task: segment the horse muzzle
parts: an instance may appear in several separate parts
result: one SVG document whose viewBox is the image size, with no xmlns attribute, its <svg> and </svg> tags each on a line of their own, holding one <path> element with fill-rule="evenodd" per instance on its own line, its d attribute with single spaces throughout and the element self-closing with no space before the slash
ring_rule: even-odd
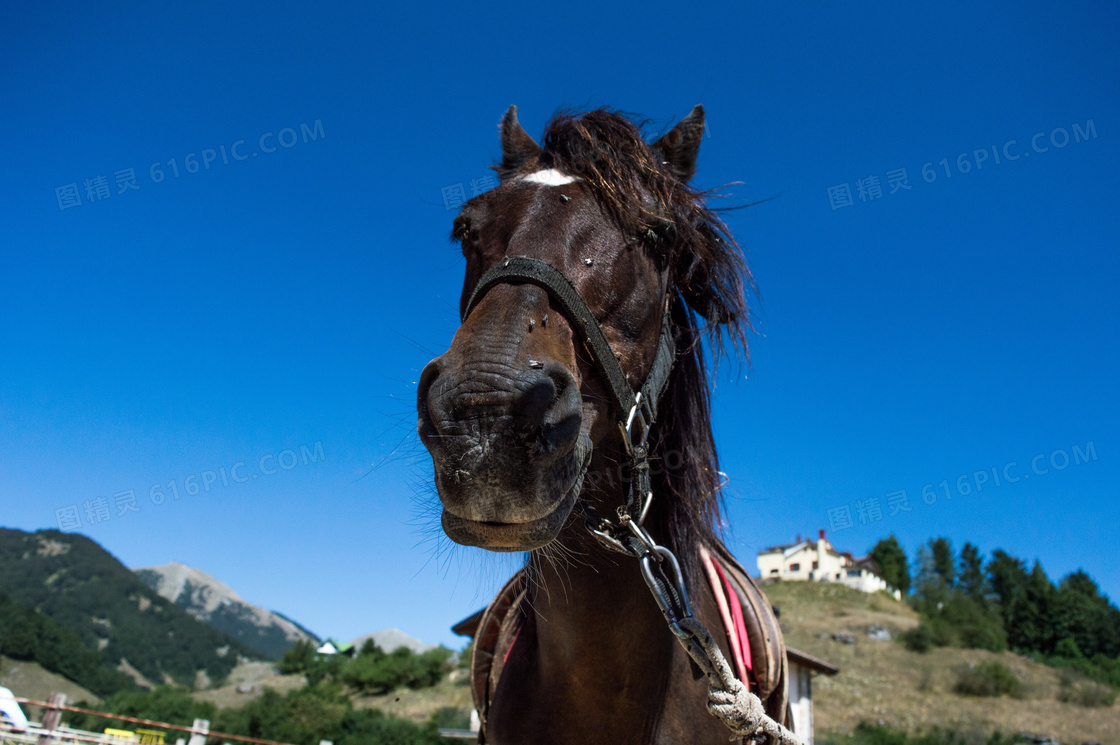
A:
<svg viewBox="0 0 1120 745">
<path fill-rule="evenodd" d="M 418 388 L 418 433 L 433 458 L 437 489 L 444 509 L 441 523 L 448 536 L 456 542 L 497 551 L 526 551 L 544 546 L 556 537 L 574 506 L 591 453 L 591 442 L 586 429 L 578 383 L 563 364 L 552 362 L 521 366 L 491 362 L 462 367 L 451 352 L 430 362 L 421 375 Z"/>
</svg>

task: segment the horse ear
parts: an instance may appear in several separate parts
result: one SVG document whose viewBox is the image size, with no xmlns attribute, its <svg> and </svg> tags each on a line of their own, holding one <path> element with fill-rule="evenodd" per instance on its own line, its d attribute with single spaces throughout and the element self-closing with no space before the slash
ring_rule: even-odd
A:
<svg viewBox="0 0 1120 745">
<path fill-rule="evenodd" d="M 495 168 L 503 182 L 509 179 L 526 163 L 541 153 L 541 148 L 528 134 L 519 123 L 517 116 L 517 105 L 511 105 L 504 115 L 499 126 L 502 151 L 502 162 Z"/>
<path fill-rule="evenodd" d="M 653 146 L 662 161 L 682 183 L 686 183 L 695 175 L 697 154 L 704 131 L 704 111 L 702 105 L 696 105 L 691 112 L 672 129 L 658 140 Z"/>
</svg>

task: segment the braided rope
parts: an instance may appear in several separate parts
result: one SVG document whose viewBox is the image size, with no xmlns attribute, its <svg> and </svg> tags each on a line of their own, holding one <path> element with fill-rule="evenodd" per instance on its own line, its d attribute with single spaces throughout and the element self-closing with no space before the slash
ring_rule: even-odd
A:
<svg viewBox="0 0 1120 745">
<path fill-rule="evenodd" d="M 768 716 L 759 698 L 748 690 L 747 686 L 736 678 L 723 654 L 707 629 L 694 616 L 680 620 L 678 626 L 683 633 L 678 637 L 685 649 L 708 677 L 709 687 L 707 707 L 710 713 L 722 721 L 735 735 L 754 741 L 768 741 L 773 745 L 803 745 L 802 741 L 790 730 Z"/>
</svg>

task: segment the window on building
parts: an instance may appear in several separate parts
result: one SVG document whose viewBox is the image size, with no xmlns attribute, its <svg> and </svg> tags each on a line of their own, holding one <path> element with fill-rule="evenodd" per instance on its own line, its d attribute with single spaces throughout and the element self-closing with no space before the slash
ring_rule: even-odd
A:
<svg viewBox="0 0 1120 745">
<path fill-rule="evenodd" d="M 860 577 L 863 571 L 859 569 L 850 569 L 846 571 L 848 577 Z"/>
<path fill-rule="evenodd" d="M 770 570 L 770 574 L 777 574 L 779 573 L 779 569 L 778 568 L 774 568 Z"/>
<path fill-rule="evenodd" d="M 800 569 L 800 564 L 798 563 L 793 563 L 789 565 L 789 571 L 794 572 L 799 571 Z"/>
<path fill-rule="evenodd" d="M 812 564 L 812 569 L 816 571 L 819 567 L 819 562 L 817 561 L 813 561 Z"/>
</svg>

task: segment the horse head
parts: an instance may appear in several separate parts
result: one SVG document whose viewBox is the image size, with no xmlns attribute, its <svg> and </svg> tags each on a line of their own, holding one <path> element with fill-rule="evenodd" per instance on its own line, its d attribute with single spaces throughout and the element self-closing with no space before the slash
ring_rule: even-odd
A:
<svg viewBox="0 0 1120 745">
<path fill-rule="evenodd" d="M 513 257 L 527 257 L 555 269 L 582 298 L 632 389 L 639 389 L 654 363 L 664 319 L 670 315 L 679 353 L 694 353 L 693 318 L 697 313 L 715 326 L 744 321 L 743 267 L 729 235 L 687 182 L 693 175 L 704 124 L 700 106 L 656 142 L 645 142 L 635 124 L 618 113 L 598 110 L 579 116 L 558 115 L 548 127 L 542 148 L 520 126 L 513 106 L 500 124 L 502 155 L 499 186 L 467 202 L 453 224 L 452 239 L 460 244 L 467 264 L 459 311 L 464 318 L 447 351 L 426 365 L 418 385 L 418 432 L 433 459 L 444 530 L 453 541 L 497 551 L 525 551 L 543 547 L 556 538 L 579 500 L 593 452 L 619 453 L 620 442 L 618 400 L 586 344 L 586 335 L 553 289 L 538 282 L 502 281 L 478 288 L 488 271 Z M 706 381 L 701 373 L 693 385 L 702 386 L 706 405 Z"/>
</svg>

